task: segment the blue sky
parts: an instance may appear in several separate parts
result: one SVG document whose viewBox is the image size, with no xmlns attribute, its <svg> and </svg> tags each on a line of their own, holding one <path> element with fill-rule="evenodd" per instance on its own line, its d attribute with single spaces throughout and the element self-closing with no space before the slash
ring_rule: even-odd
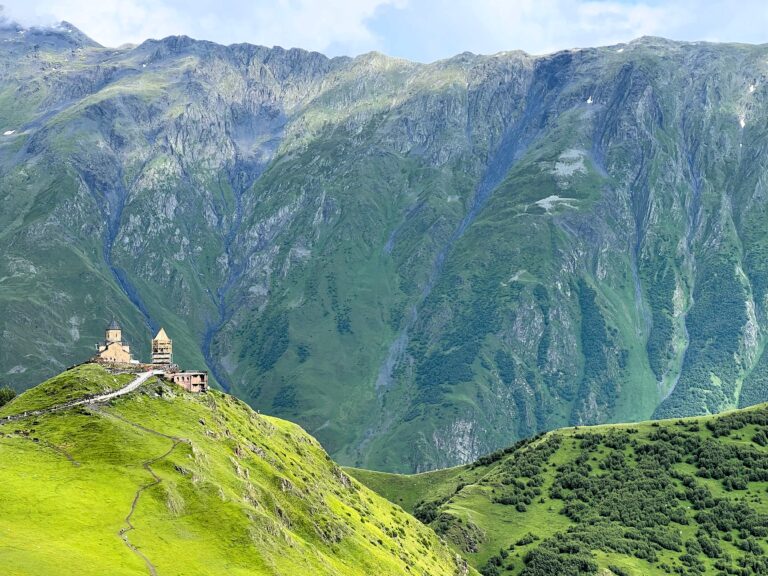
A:
<svg viewBox="0 0 768 576">
<path fill-rule="evenodd" d="M 331 55 L 355 55 L 373 50 L 426 63 L 462 52 L 489 53 L 518 49 L 537 54 L 570 48 L 625 42 L 642 35 L 656 35 L 681 40 L 736 41 L 754 43 L 768 42 L 768 1 L 617 0 L 379 0 L 4 0 L 6 17 L 27 25 L 44 25 L 67 19 L 103 45 L 114 46 L 177 34 L 229 44 L 239 42 L 311 49 Z"/>
</svg>

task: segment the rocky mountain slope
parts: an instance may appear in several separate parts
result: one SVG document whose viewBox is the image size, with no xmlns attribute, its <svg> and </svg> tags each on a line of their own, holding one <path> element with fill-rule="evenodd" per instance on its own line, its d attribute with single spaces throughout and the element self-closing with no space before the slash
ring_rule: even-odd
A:
<svg viewBox="0 0 768 576">
<path fill-rule="evenodd" d="M 146 356 L 150 329 L 162 324 L 173 337 L 181 364 L 210 368 L 219 384 L 261 410 L 298 421 L 342 463 L 407 472 L 461 463 L 523 437 L 560 426 L 713 412 L 768 399 L 767 319 L 766 105 L 768 46 L 678 43 L 650 37 L 619 46 L 569 51 L 536 58 L 516 51 L 489 56 L 464 54 L 425 66 L 374 54 L 331 60 L 317 53 L 244 45 L 222 46 L 178 36 L 113 50 L 100 47 L 65 22 L 56 29 L 25 29 L 6 23 L 0 34 L 0 380 L 22 389 L 87 356 L 110 315 L 119 316 L 138 350 Z"/>
<path fill-rule="evenodd" d="M 350 473 L 392 501 L 397 502 L 450 541 L 483 575 L 562 576 L 594 574 L 609 576 L 732 574 L 745 575 L 767 574 L 766 537 L 768 525 L 768 404 L 715 416 L 596 427 L 576 427 L 552 432 L 479 459 L 471 465 L 410 476 L 350 469 Z"/>
<path fill-rule="evenodd" d="M 217 392 L 194 396 L 154 378 L 131 394 L 100 405 L 89 405 L 8 422 L 3 417 L 57 405 L 77 397 L 123 387 L 134 375 L 113 375 L 94 365 L 85 365 L 65 372 L 22 395 L 0 409 L 0 541 L 0 560 L 4 573 L 18 575 L 140 575 L 144 574 L 325 575 L 409 574 L 470 576 L 476 572 L 444 545 L 430 529 L 346 475 L 310 436 L 294 424 L 257 414 L 239 400 Z"/>
</svg>

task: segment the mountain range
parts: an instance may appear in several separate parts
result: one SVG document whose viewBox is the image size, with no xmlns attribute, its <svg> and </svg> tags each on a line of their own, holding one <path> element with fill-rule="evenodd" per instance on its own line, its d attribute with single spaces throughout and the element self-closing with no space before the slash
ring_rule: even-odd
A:
<svg viewBox="0 0 768 576">
<path fill-rule="evenodd" d="M 330 59 L 318 53 L 242 44 L 227 46 L 177 36 L 114 49 L 102 47 L 66 22 L 52 28 L 27 28 L 4 22 L 0 34 L 0 381 L 22 390 L 90 356 L 109 319 L 118 317 L 139 355 L 148 359 L 151 333 L 162 325 L 174 340 L 176 359 L 184 366 L 209 369 L 217 384 L 260 410 L 301 423 L 341 464 L 404 472 L 468 463 L 485 453 L 555 427 L 712 413 L 768 400 L 766 340 L 768 293 L 767 133 L 768 46 L 675 42 L 657 38 L 538 56 L 513 51 L 486 56 L 467 53 L 426 65 L 375 54 Z"/>
</svg>

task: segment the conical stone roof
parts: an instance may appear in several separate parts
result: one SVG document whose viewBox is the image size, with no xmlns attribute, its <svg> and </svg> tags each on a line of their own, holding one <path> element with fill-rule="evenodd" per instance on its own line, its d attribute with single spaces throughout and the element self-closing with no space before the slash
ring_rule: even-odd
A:
<svg viewBox="0 0 768 576">
<path fill-rule="evenodd" d="M 169 342 L 170 340 L 165 331 L 164 328 L 161 327 L 154 339 L 156 341 L 160 341 Z"/>
</svg>

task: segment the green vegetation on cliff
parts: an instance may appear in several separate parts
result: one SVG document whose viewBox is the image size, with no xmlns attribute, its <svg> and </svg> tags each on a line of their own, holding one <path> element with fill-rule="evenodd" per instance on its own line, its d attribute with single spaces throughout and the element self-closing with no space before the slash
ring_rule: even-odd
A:
<svg viewBox="0 0 768 576">
<path fill-rule="evenodd" d="M 764 154 L 768 140 L 768 46 L 691 43 L 644 37 L 624 45 L 571 50 L 540 57 L 511 51 L 489 56 L 466 54 L 424 65 L 373 54 L 330 59 L 314 52 L 244 45 L 225 46 L 178 36 L 115 49 L 102 48 L 68 25 L 20 30 L 7 22 L 0 34 L 0 381 L 20 391 L 88 357 L 111 315 L 119 316 L 137 354 L 146 359 L 151 329 L 166 326 L 180 365 L 208 367 L 215 382 L 254 407 L 301 424 L 341 463 L 389 471 L 420 471 L 460 464 L 534 434 L 559 427 L 711 413 L 768 400 L 768 155 Z"/>
</svg>

